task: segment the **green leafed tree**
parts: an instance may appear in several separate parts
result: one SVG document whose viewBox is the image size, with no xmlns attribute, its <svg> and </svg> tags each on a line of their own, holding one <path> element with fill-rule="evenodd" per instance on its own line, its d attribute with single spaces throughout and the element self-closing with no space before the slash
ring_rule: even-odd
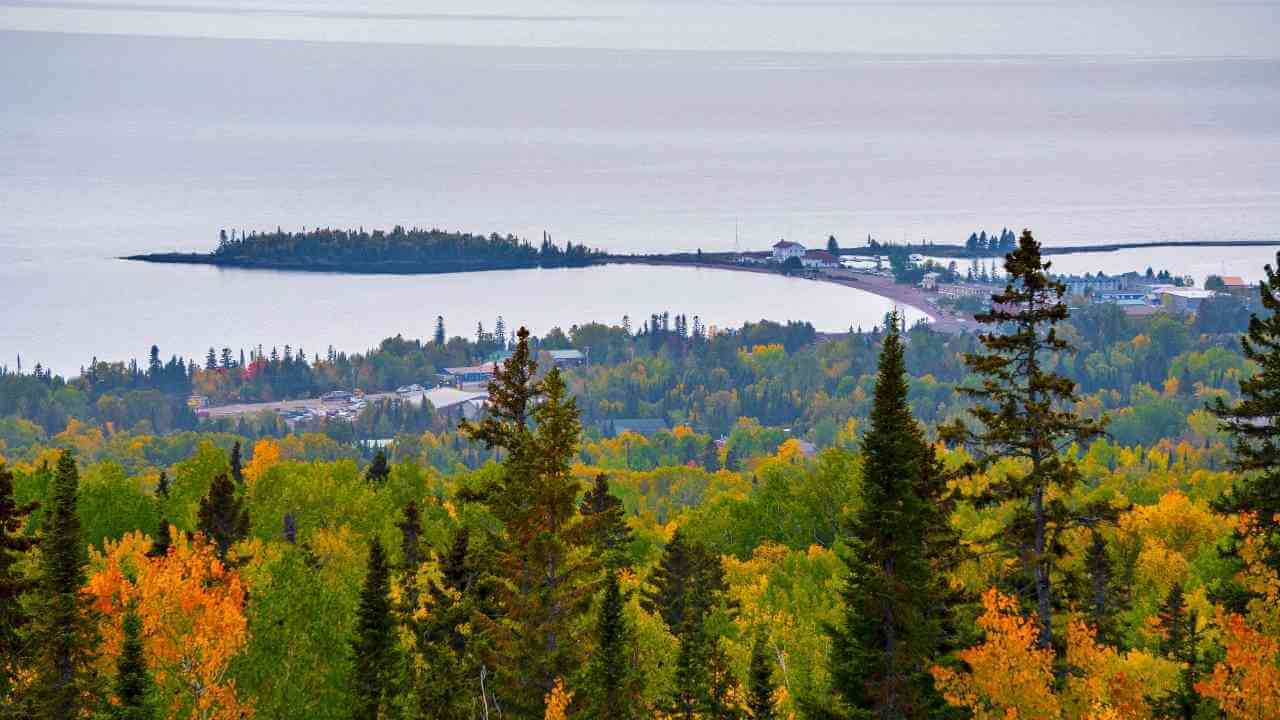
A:
<svg viewBox="0 0 1280 720">
<path fill-rule="evenodd" d="M 979 336 L 983 351 L 966 354 L 966 364 L 979 379 L 978 387 L 962 388 L 975 402 L 970 414 L 976 429 L 957 421 L 943 430 L 943 437 L 974 449 L 976 467 L 985 469 L 1001 459 L 1013 459 L 1019 467 L 992 480 L 984 500 L 990 504 L 1013 504 L 1016 514 L 1010 525 L 995 539 L 1017 560 L 1030 595 L 1038 626 L 1038 645 L 1048 648 L 1052 645 L 1054 595 L 1052 571 L 1059 533 L 1079 522 L 1078 514 L 1062 498 L 1078 478 L 1078 469 L 1065 452 L 1073 443 L 1083 444 L 1101 435 L 1104 423 L 1078 415 L 1070 405 L 1075 399 L 1075 382 L 1054 371 L 1056 360 L 1073 352 L 1071 347 L 1058 333 L 1058 325 L 1069 316 L 1064 300 L 1065 286 L 1048 275 L 1050 264 L 1042 259 L 1040 245 L 1028 230 L 1023 231 L 1016 247 L 1005 259 L 1006 289 L 992 296 L 992 310 L 974 317 L 989 328 Z"/>
</svg>

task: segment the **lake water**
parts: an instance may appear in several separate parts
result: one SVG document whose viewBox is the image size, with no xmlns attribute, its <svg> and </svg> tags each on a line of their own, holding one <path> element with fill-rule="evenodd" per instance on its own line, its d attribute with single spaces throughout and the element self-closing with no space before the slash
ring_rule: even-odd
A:
<svg viewBox="0 0 1280 720">
<path fill-rule="evenodd" d="M 322 1 L 198 3 L 0 0 L 0 364 L 43 362 L 67 373 L 90 358 L 140 356 L 153 341 L 168 353 L 201 354 L 210 345 L 362 349 L 388 334 L 425 335 L 437 313 L 463 335 L 499 314 L 543 332 L 551 326 L 671 310 L 726 326 L 747 319 L 808 319 L 827 331 L 876 322 L 888 304 L 853 290 L 742 274 L 639 268 L 400 278 L 317 276 L 124 263 L 110 258 L 130 252 L 209 249 L 221 228 L 424 225 L 569 240 L 621 251 L 762 249 L 782 237 L 813 245 L 834 233 L 848 246 L 867 238 L 961 242 L 972 230 L 1031 227 L 1045 243 L 1280 238 L 1280 11 L 1274 3 L 656 2 L 445 3 L 379 2 L 361 6 Z M 1210 249 L 1062 257 L 1062 269 L 1116 271 L 1153 265 L 1181 273 L 1222 272 L 1257 278 L 1272 249 Z"/>
</svg>

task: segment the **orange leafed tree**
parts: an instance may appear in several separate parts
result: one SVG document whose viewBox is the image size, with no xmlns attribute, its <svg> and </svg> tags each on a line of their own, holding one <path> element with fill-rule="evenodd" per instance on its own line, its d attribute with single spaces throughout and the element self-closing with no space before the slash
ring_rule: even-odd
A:
<svg viewBox="0 0 1280 720">
<path fill-rule="evenodd" d="M 252 716 L 252 708 L 237 696 L 234 681 L 228 677 L 229 662 L 247 641 L 247 622 L 244 612 L 245 588 L 237 572 L 222 565 L 210 545 L 198 535 L 193 539 L 175 530 L 172 546 L 165 557 L 147 558 L 150 540 L 140 533 L 130 533 L 117 542 L 108 542 L 102 553 L 91 550 L 91 566 L 94 570 L 87 587 L 102 618 L 101 627 L 104 671 L 111 672 L 122 645 L 122 621 L 127 607 L 134 606 L 142 622 L 144 649 L 148 665 L 167 703 L 162 716 L 174 720 L 237 720 Z"/>
<path fill-rule="evenodd" d="M 1020 614 L 1017 601 L 991 588 L 982 597 L 984 612 L 977 622 L 986 635 L 984 642 L 957 654 L 970 667 L 967 672 L 936 666 L 931 670 L 938 688 L 949 703 L 970 709 L 977 720 L 1027 718 L 1055 718 L 1060 716 L 1060 704 L 1053 692 L 1053 655 L 1052 650 L 1037 648 L 1037 627 L 1034 621 Z"/>
<path fill-rule="evenodd" d="M 1280 640 L 1251 628 L 1242 615 L 1220 613 L 1218 623 L 1222 630 L 1222 639 L 1226 649 L 1226 659 L 1215 665 L 1212 675 L 1197 685 L 1197 690 L 1206 697 L 1215 699 L 1227 717 L 1235 719 L 1280 718 Z"/>
</svg>

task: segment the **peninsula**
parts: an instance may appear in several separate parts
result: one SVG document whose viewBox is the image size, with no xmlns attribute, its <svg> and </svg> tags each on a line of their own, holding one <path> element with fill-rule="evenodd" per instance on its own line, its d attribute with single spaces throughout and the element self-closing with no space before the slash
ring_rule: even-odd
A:
<svg viewBox="0 0 1280 720">
<path fill-rule="evenodd" d="M 158 263 L 195 264 L 248 269 L 346 273 L 423 274 L 552 267 L 569 267 L 589 265 L 605 257 L 600 251 L 568 242 L 561 246 L 554 244 L 546 233 L 539 247 L 513 235 L 482 235 L 433 229 L 428 230 L 395 226 L 391 231 L 341 230 L 322 228 L 298 232 L 238 233 L 222 230 L 217 248 L 210 253 L 156 253 L 127 256 L 122 259 Z"/>
</svg>

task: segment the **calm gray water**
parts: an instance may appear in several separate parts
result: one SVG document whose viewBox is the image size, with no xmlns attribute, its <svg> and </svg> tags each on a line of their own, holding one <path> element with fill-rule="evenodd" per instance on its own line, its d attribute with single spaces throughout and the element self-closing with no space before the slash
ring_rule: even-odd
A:
<svg viewBox="0 0 1280 720">
<path fill-rule="evenodd" d="M 122 253 L 210 248 L 219 228 L 422 225 L 553 237 L 619 250 L 763 248 L 781 236 L 815 245 L 832 232 L 849 245 L 867 237 L 958 242 L 974 229 L 1030 226 L 1047 243 L 1280 238 L 1280 11 L 1273 3 L 693 3 L 555 2 L 548 4 L 382 2 L 353 9 L 341 3 L 91 3 L 0 0 L 0 364 L 43 362 L 65 372 L 90 358 L 140 356 L 153 341 L 168 353 L 200 354 L 210 345 L 362 349 L 389 334 L 425 335 L 436 313 L 462 334 L 500 314 L 535 329 L 671 309 L 727 326 L 748 319 L 807 319 L 828 330 L 875 323 L 889 305 L 852 290 L 734 274 L 637 268 L 416 278 L 359 278 L 136 265 L 109 259 Z M 1256 278 L 1274 251 L 1214 249 L 1063 259 L 1072 270 L 1160 267 L 1197 275 L 1224 271 Z"/>
</svg>

